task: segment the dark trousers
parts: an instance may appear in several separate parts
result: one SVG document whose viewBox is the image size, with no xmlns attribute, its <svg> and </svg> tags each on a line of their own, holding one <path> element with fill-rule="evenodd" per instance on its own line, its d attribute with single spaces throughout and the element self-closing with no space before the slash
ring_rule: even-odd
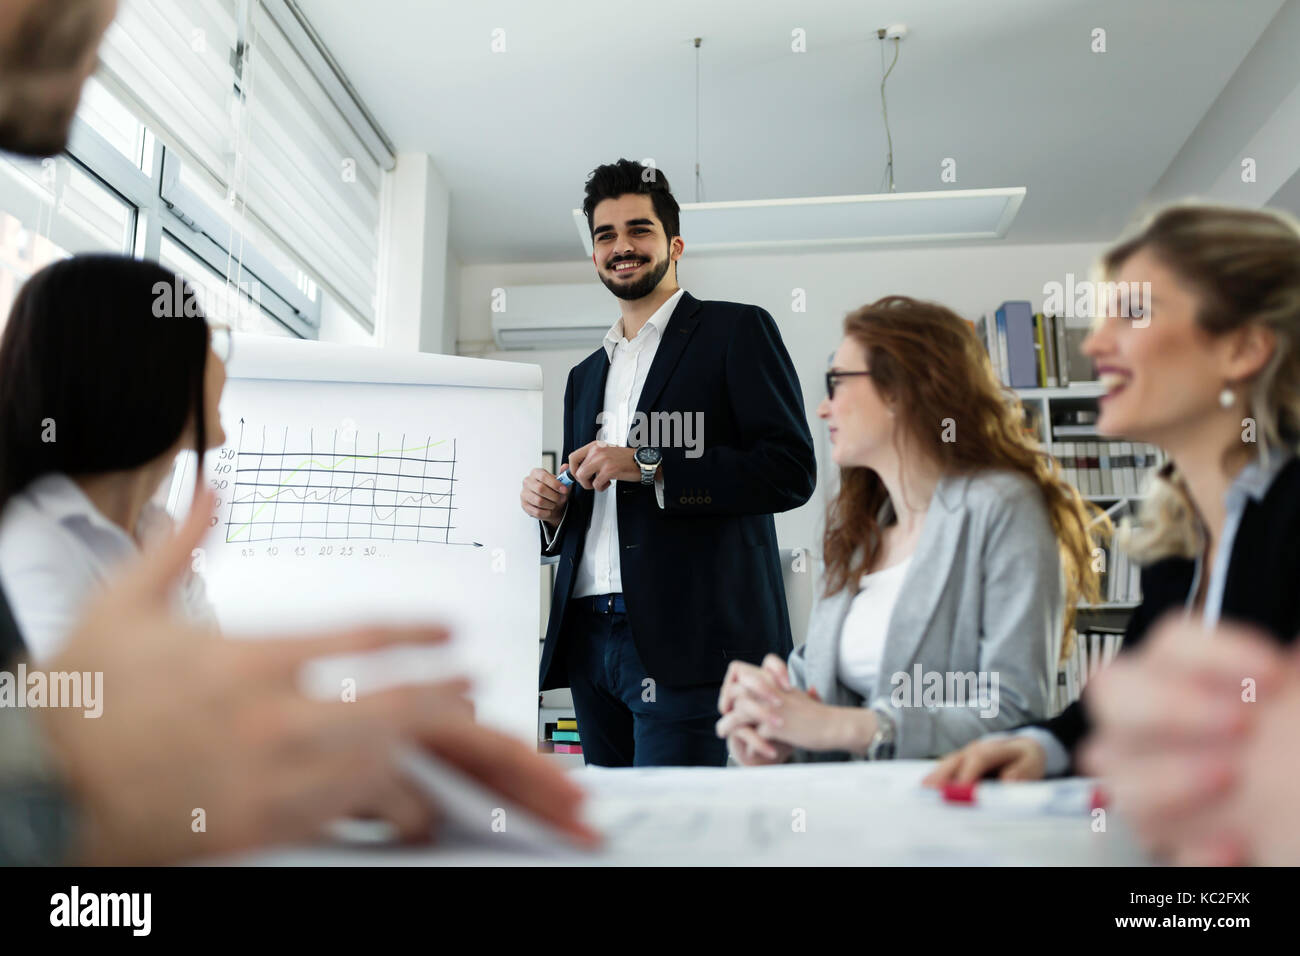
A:
<svg viewBox="0 0 1300 956">
<path fill-rule="evenodd" d="M 572 599 L 566 613 L 565 641 L 569 680 L 585 763 L 611 767 L 646 766 L 726 766 L 726 742 L 716 736 L 717 706 L 720 684 L 670 688 L 653 680 L 640 662 L 626 613 L 595 611 L 593 598 Z"/>
</svg>

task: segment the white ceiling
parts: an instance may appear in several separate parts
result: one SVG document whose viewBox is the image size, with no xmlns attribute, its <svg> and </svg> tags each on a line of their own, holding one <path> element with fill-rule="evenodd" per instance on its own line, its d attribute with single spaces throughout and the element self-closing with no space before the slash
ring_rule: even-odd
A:
<svg viewBox="0 0 1300 956">
<path fill-rule="evenodd" d="M 586 175 L 596 165 L 621 157 L 655 159 L 681 202 L 694 200 L 695 64 L 692 37 L 702 36 L 701 154 L 704 201 L 878 192 L 884 167 L 885 137 L 879 102 L 880 48 L 874 29 L 901 21 L 911 28 L 887 88 L 898 191 L 1025 185 L 1029 192 L 1006 242 L 1110 240 L 1160 178 L 1281 6 L 1283 0 L 667 0 L 634 5 L 586 0 L 300 0 L 301 7 L 398 149 L 428 152 L 451 190 L 451 247 L 463 263 L 559 261 L 584 257 L 569 211 L 580 204 Z M 957 162 L 957 183 L 940 183 L 940 163 L 948 156 Z M 1108 52 L 1091 53 L 1091 30 L 1106 29 Z M 807 53 L 791 53 L 791 30 L 806 31 Z M 493 29 L 505 30 L 506 53 L 490 51 Z"/>
</svg>

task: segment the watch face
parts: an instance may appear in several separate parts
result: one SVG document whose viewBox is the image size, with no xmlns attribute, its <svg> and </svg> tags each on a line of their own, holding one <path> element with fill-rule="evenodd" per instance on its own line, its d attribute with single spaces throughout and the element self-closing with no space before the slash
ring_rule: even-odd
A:
<svg viewBox="0 0 1300 956">
<path fill-rule="evenodd" d="M 638 448 L 634 456 L 639 463 L 649 466 L 659 464 L 662 458 L 661 454 L 657 449 L 645 447 Z"/>
</svg>

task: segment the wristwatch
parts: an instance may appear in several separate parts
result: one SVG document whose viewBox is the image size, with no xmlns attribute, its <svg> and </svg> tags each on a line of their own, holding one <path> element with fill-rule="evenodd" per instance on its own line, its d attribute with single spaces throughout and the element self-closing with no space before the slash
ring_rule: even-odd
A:
<svg viewBox="0 0 1300 956">
<path fill-rule="evenodd" d="M 878 708 L 871 708 L 877 719 L 877 729 L 866 751 L 866 756 L 871 760 L 878 760 L 893 759 L 895 752 L 895 725 L 893 719 L 885 710 Z"/>
<path fill-rule="evenodd" d="M 662 455 L 660 451 L 654 448 L 646 447 L 640 447 L 635 451 L 634 458 L 641 471 L 641 478 L 640 485 L 645 486 L 650 486 L 654 484 L 654 476 L 662 460 Z"/>
</svg>

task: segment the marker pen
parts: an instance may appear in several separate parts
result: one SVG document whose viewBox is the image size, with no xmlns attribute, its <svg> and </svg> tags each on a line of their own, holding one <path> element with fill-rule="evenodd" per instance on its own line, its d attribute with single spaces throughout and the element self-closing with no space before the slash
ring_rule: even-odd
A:
<svg viewBox="0 0 1300 956">
<path fill-rule="evenodd" d="M 1101 788 L 1090 779 L 1046 784 L 1023 784 L 990 782 L 986 785 L 949 783 L 943 787 L 942 794 L 944 802 L 969 806 L 1048 814 L 1085 814 L 1107 805 L 1107 799 Z"/>
</svg>

